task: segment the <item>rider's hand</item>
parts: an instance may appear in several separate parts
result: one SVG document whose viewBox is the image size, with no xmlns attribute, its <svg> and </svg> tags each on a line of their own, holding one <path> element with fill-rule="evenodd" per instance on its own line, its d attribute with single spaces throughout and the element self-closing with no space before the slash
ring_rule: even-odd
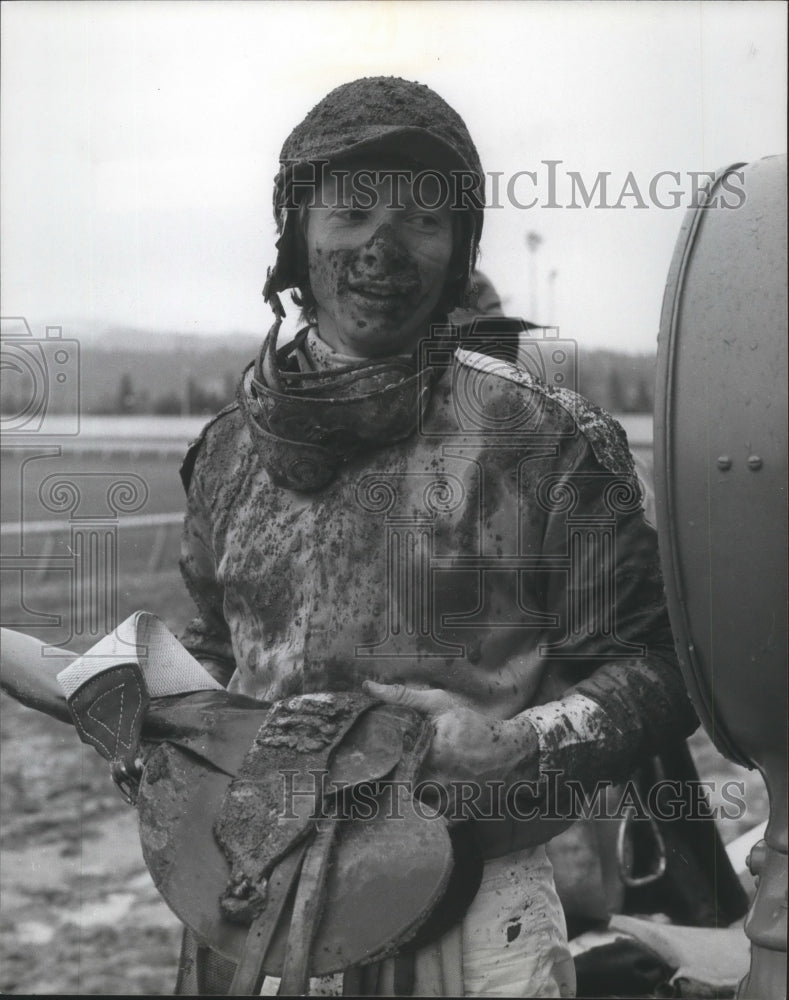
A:
<svg viewBox="0 0 789 1000">
<path fill-rule="evenodd" d="M 437 781 L 447 788 L 454 781 L 477 781 L 506 780 L 516 777 L 534 781 L 538 776 L 539 745 L 536 731 L 524 716 L 504 720 L 490 718 L 468 707 L 455 695 L 442 689 L 417 689 L 398 684 L 390 685 L 365 680 L 363 687 L 368 694 L 388 704 L 410 707 L 431 717 L 435 734 L 420 777 Z"/>
</svg>

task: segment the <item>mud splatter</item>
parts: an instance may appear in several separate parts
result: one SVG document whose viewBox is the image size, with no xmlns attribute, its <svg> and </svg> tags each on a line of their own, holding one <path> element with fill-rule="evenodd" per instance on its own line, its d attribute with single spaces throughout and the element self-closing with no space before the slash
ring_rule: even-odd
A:
<svg viewBox="0 0 789 1000">
<path fill-rule="evenodd" d="M 522 930 L 522 925 L 520 920 L 512 919 L 506 929 L 507 944 L 514 942 L 519 936 Z"/>
</svg>

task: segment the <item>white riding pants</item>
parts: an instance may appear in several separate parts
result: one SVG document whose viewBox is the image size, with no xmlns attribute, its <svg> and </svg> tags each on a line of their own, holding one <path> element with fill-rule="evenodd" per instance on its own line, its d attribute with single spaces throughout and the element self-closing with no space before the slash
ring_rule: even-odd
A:
<svg viewBox="0 0 789 1000">
<path fill-rule="evenodd" d="M 416 953 L 414 996 L 519 997 L 572 997 L 576 994 L 574 964 L 568 947 L 564 914 L 554 886 L 552 866 L 542 845 L 485 862 L 480 888 L 461 925 L 433 945 Z M 311 994 L 335 996 L 342 994 L 342 975 L 311 980 Z M 377 995 L 393 996 L 394 964 L 392 959 L 383 962 L 378 981 Z M 263 985 L 262 995 L 275 995 L 280 980 L 268 976 Z"/>
</svg>

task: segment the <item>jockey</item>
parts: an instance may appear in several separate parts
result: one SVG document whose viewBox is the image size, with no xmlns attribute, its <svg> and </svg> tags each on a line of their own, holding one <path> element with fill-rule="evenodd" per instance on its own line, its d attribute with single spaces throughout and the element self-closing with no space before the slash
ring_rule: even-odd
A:
<svg viewBox="0 0 789 1000">
<path fill-rule="evenodd" d="M 264 290 L 276 318 L 257 358 L 242 375 L 236 401 L 208 424 L 181 467 L 188 500 L 181 568 L 198 612 L 180 641 L 228 691 L 268 702 L 314 692 L 363 690 L 385 703 L 412 707 L 431 719 L 434 736 L 422 775 L 425 798 L 456 822 L 473 822 L 485 861 L 481 885 L 469 909 L 443 937 L 410 956 L 416 994 L 571 996 L 576 988 L 564 921 L 544 843 L 574 817 L 565 808 L 571 788 L 626 779 L 636 765 L 697 726 L 677 664 L 665 605 L 655 532 L 644 517 L 643 500 L 623 430 L 611 417 L 556 381 L 549 385 L 518 364 L 492 357 L 472 331 L 461 341 L 447 318 L 454 309 L 470 307 L 483 220 L 484 173 L 474 144 L 461 117 L 429 87 L 383 76 L 345 83 L 322 100 L 284 142 L 273 194 L 279 253 Z M 303 327 L 289 344 L 278 341 L 286 289 L 301 310 Z M 367 992 L 392 993 L 397 958 L 382 962 Z"/>
</svg>

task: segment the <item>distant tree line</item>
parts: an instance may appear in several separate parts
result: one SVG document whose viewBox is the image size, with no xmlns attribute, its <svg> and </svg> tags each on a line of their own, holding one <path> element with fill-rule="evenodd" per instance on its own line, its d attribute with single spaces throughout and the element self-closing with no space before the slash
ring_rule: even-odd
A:
<svg viewBox="0 0 789 1000">
<path fill-rule="evenodd" d="M 651 413 L 654 405 L 654 378 L 655 358 L 651 356 L 632 356 L 610 352 L 586 351 L 579 355 L 576 390 L 612 413 Z M 115 396 L 92 411 L 123 414 L 198 415 L 213 415 L 235 398 L 237 374 L 227 370 L 222 376 L 187 375 L 180 386 L 174 381 L 172 388 L 154 395 L 141 383 L 137 383 L 128 371 L 120 376 Z"/>
<path fill-rule="evenodd" d="M 578 360 L 577 391 L 612 413 L 652 413 L 654 406 L 654 395 L 656 368 L 656 355 L 627 355 L 616 352 L 580 350 Z"/>
<path fill-rule="evenodd" d="M 127 415 L 144 414 L 167 415 L 212 415 L 232 401 L 235 395 L 236 375 L 228 371 L 221 377 L 214 376 L 206 378 L 188 375 L 184 378 L 182 386 L 154 395 L 144 386 L 137 386 L 129 372 L 124 372 L 120 377 L 114 398 L 105 398 L 92 409 L 92 413 Z"/>
<path fill-rule="evenodd" d="M 208 338 L 196 348 L 174 338 L 156 350 L 128 335 L 109 347 L 83 343 L 80 358 L 80 411 L 85 414 L 116 414 L 211 415 L 233 400 L 240 374 L 257 349 L 255 339 L 242 337 Z M 614 413 L 652 412 L 654 403 L 655 355 L 629 355 L 612 351 L 590 350 L 580 347 L 574 388 L 590 399 Z M 23 412 L 30 402 L 31 386 L 10 371 L 2 371 L 1 414 L 8 416 Z M 59 397 L 50 400 L 52 412 L 56 411 Z M 73 397 L 69 396 L 65 403 L 73 405 Z"/>
</svg>

